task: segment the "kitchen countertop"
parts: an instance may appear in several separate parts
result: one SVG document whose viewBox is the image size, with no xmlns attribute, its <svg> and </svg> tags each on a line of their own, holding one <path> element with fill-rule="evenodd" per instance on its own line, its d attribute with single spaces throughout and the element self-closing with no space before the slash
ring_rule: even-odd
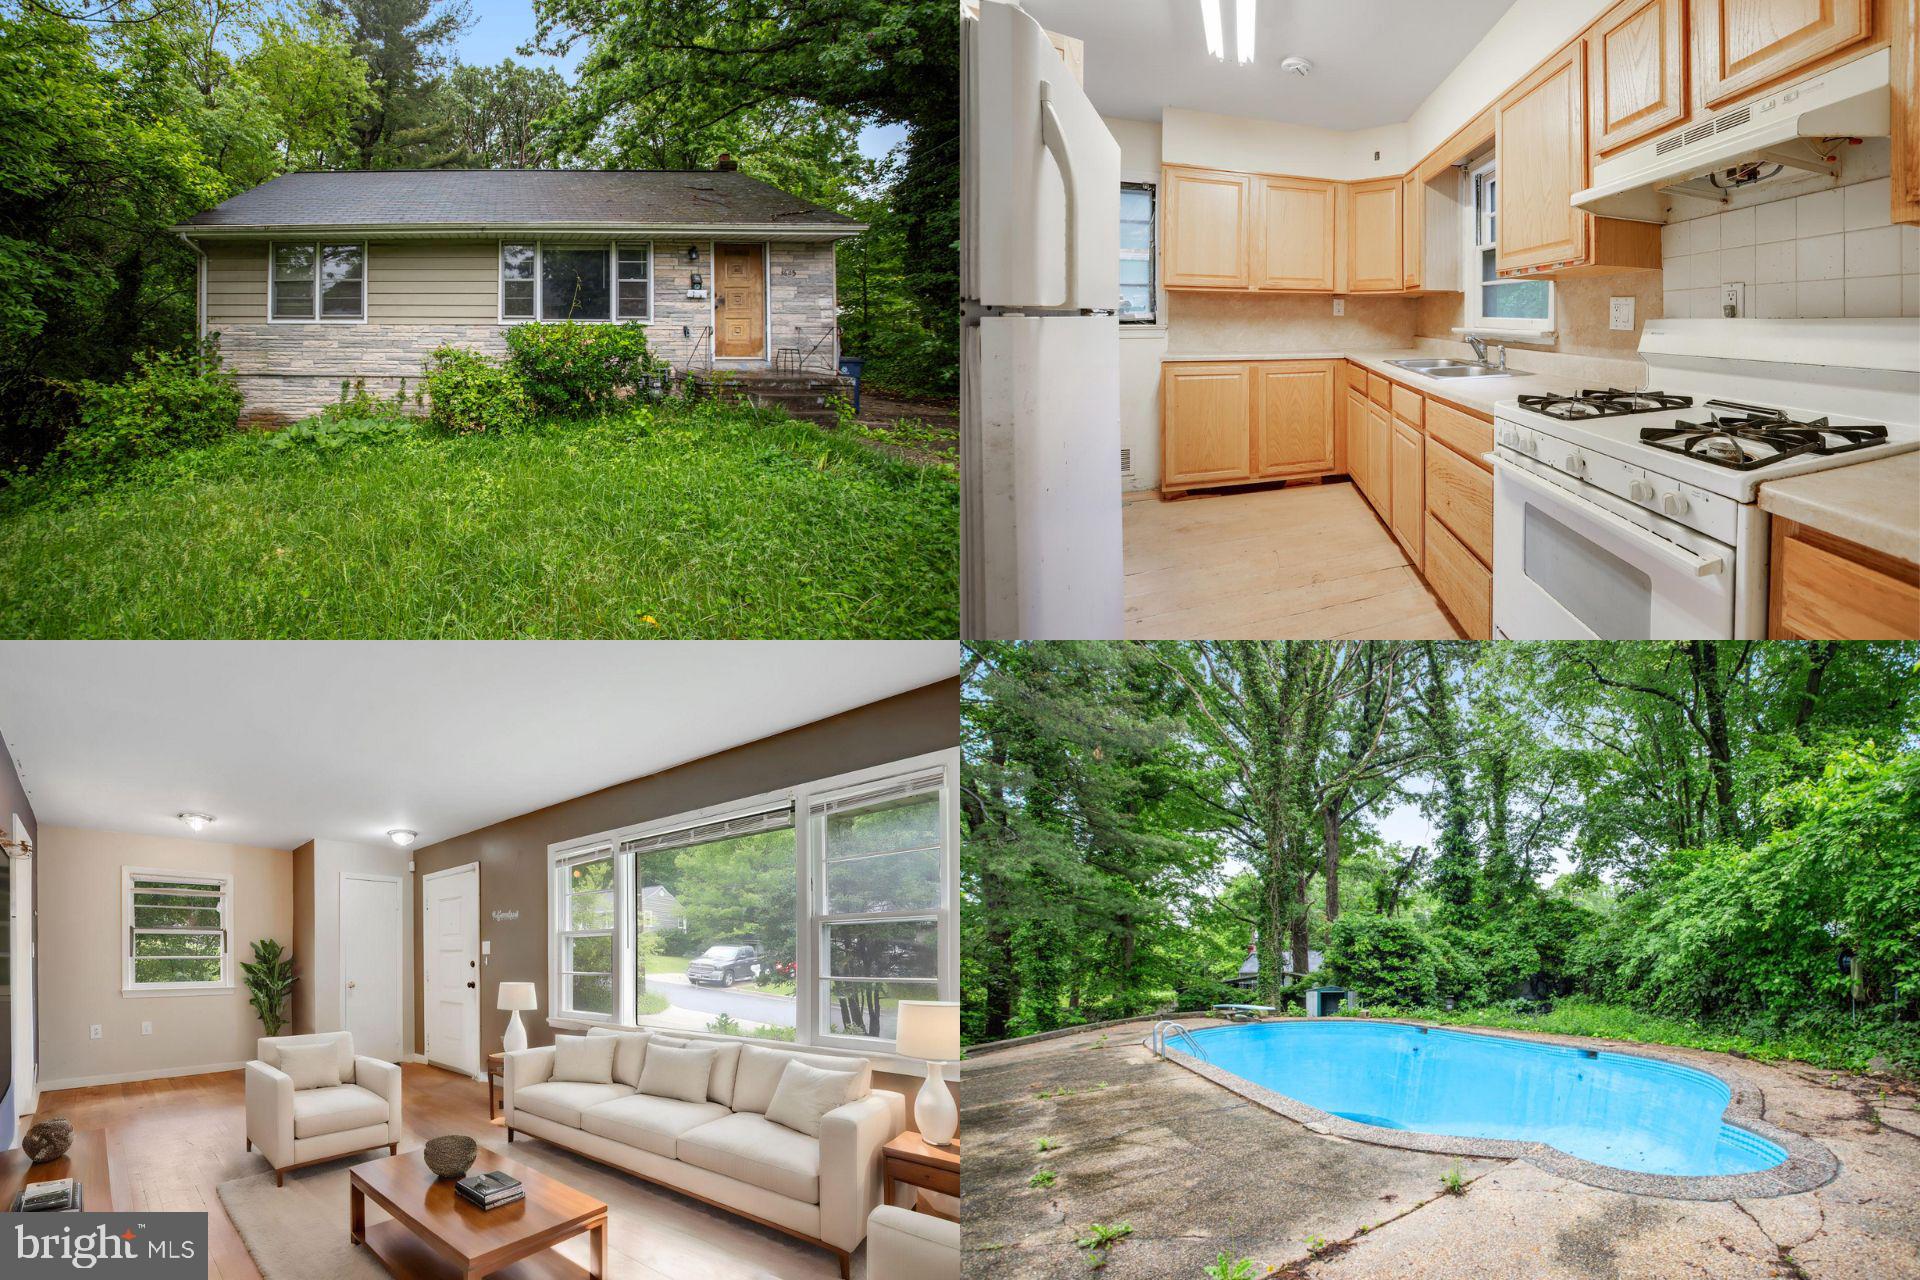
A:
<svg viewBox="0 0 1920 1280">
<path fill-rule="evenodd" d="M 1766 511 L 1912 563 L 1920 563 L 1920 452 L 1912 452 L 1761 484 L 1757 502 Z"/>
<path fill-rule="evenodd" d="M 1162 356 L 1162 363 L 1178 362 L 1320 360 L 1348 360 L 1433 397 L 1486 416 L 1491 416 L 1496 402 L 1512 400 L 1522 394 L 1565 393 L 1578 390 L 1574 380 L 1563 376 L 1515 372 L 1514 376 L 1474 378 L 1431 378 L 1387 363 L 1391 359 L 1435 358 L 1432 351 L 1406 349 L 1382 351 L 1354 351 L 1332 350 L 1253 353 L 1168 353 Z"/>
</svg>

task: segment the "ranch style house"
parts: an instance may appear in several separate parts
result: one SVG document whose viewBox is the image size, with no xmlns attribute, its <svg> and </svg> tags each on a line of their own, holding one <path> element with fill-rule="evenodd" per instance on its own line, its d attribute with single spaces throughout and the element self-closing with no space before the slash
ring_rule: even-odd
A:
<svg viewBox="0 0 1920 1280">
<path fill-rule="evenodd" d="M 342 382 L 362 381 L 374 395 L 417 390 L 428 354 L 445 343 L 503 355 L 507 326 L 530 321 L 646 324 L 650 349 L 683 374 L 836 371 L 839 357 L 834 242 L 865 230 L 865 225 L 747 176 L 724 159 L 711 171 L 459 170 L 291 173 L 240 194 L 172 229 L 198 251 L 197 310 L 200 336 L 218 334 L 224 359 L 238 377 L 250 422 L 286 421 L 309 415 L 340 397 Z"/>
</svg>

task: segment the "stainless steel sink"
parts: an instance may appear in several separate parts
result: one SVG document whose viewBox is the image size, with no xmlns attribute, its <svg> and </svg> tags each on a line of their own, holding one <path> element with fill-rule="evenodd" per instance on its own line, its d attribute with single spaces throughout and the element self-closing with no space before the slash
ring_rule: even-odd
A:
<svg viewBox="0 0 1920 1280">
<path fill-rule="evenodd" d="M 1426 376 L 1440 378 L 1492 377 L 1511 376 L 1517 371 L 1498 368 L 1484 363 L 1465 362 L 1444 358 L 1417 358 L 1401 360 L 1391 360 L 1386 363 Z"/>
</svg>

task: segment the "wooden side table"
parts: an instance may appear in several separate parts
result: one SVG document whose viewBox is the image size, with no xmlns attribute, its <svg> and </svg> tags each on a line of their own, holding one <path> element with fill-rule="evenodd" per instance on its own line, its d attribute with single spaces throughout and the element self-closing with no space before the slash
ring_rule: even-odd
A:
<svg viewBox="0 0 1920 1280">
<path fill-rule="evenodd" d="M 918 1132 L 909 1130 L 890 1140 L 883 1148 L 883 1191 L 885 1203 L 893 1204 L 894 1184 L 898 1182 L 955 1197 L 960 1196 L 960 1146 L 957 1140 L 949 1146 L 941 1147 L 926 1143 Z M 958 1220 L 955 1215 L 922 1196 L 916 1196 L 915 1210 L 954 1221 Z"/>
<path fill-rule="evenodd" d="M 504 1086 L 504 1064 L 505 1052 L 489 1053 L 487 1060 L 487 1085 L 490 1121 L 496 1125 L 504 1123 L 499 1117 L 499 1109 Z M 496 1092 L 496 1078 L 499 1082 L 501 1093 Z"/>
<path fill-rule="evenodd" d="M 36 1165 L 30 1162 L 24 1152 L 17 1148 L 0 1153 L 0 1214 L 9 1211 L 14 1198 L 25 1185 L 71 1177 L 81 1186 L 82 1210 L 88 1213 L 109 1212 L 115 1209 L 112 1187 L 112 1172 L 103 1135 L 99 1130 L 76 1130 L 69 1151 L 59 1159 Z"/>
</svg>

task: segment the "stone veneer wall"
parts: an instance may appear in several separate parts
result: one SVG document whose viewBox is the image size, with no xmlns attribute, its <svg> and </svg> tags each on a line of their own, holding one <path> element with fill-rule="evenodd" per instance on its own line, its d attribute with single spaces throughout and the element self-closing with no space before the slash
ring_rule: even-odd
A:
<svg viewBox="0 0 1920 1280">
<path fill-rule="evenodd" d="M 383 323 L 379 296 L 370 296 L 368 323 L 356 325 L 215 321 L 208 326 L 219 334 L 224 358 L 238 376 L 247 421 L 261 423 L 294 420 L 314 413 L 341 397 L 342 385 L 363 380 L 368 393 L 389 398 L 404 389 L 411 404 L 422 389 L 426 359 L 439 346 L 452 343 L 498 357 L 506 354 L 505 327 L 494 321 L 491 292 L 486 314 L 466 323 Z M 775 243 L 768 246 L 770 321 L 766 358 L 713 359 L 712 243 L 659 240 L 654 243 L 654 318 L 647 331 L 651 349 L 679 371 L 707 368 L 750 370 L 766 368 L 775 352 L 791 348 L 831 369 L 837 364 L 835 254 L 832 242 Z M 247 268 L 258 258 L 259 308 L 264 311 L 265 250 L 244 259 Z M 686 298 L 692 275 L 698 272 L 709 290 L 707 298 Z M 237 253 L 222 264 L 229 277 L 243 262 Z M 689 243 L 698 243 L 698 262 L 687 260 Z"/>
</svg>

